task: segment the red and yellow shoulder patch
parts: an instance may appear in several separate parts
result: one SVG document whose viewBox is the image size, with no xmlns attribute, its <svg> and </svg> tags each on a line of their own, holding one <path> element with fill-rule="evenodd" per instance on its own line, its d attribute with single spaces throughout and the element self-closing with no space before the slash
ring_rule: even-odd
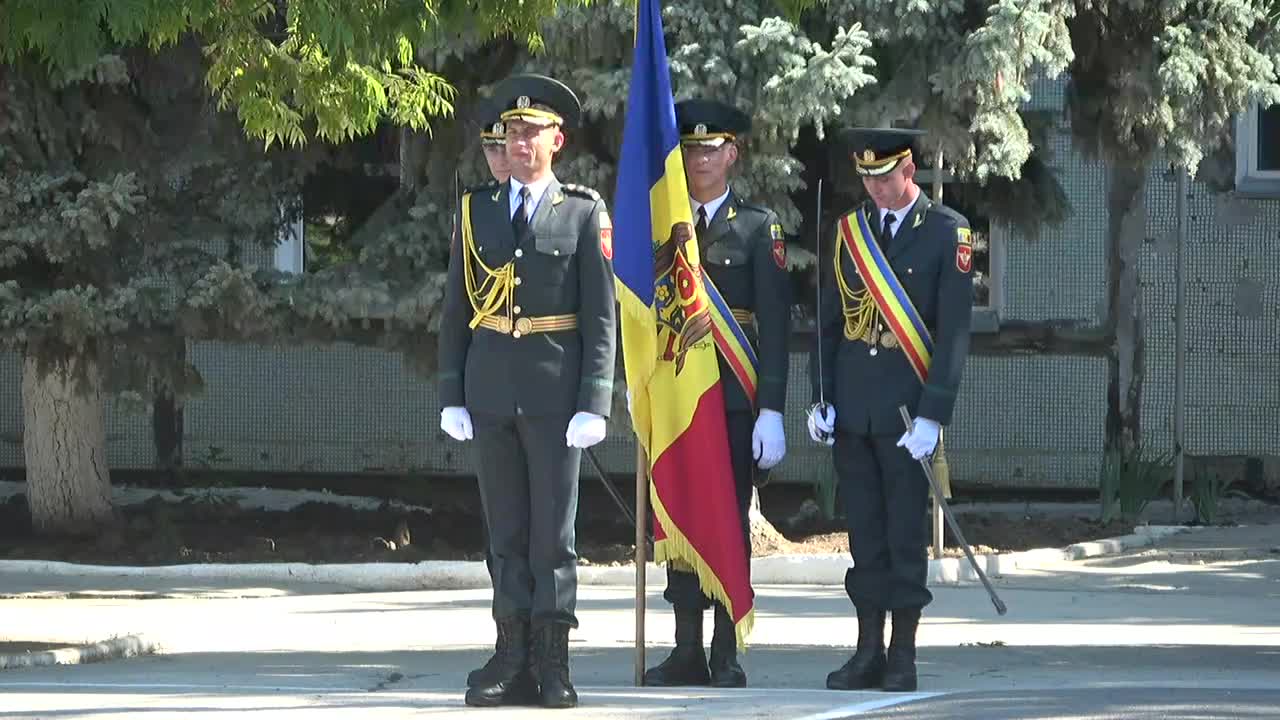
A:
<svg viewBox="0 0 1280 720">
<path fill-rule="evenodd" d="M 607 212 L 601 211 L 599 214 L 599 227 L 601 250 L 603 255 L 606 259 L 611 260 L 613 256 L 612 239 L 612 226 L 611 221 Z"/>
<path fill-rule="evenodd" d="M 771 253 L 776 265 L 781 269 L 785 269 L 786 265 L 786 247 L 781 226 L 780 224 L 775 223 L 770 225 L 770 238 L 772 242 Z"/>
<path fill-rule="evenodd" d="M 957 270 L 963 273 L 969 273 L 972 269 L 972 256 L 973 250 L 972 246 L 971 231 L 969 228 L 957 228 L 957 241 L 955 262 Z"/>
</svg>

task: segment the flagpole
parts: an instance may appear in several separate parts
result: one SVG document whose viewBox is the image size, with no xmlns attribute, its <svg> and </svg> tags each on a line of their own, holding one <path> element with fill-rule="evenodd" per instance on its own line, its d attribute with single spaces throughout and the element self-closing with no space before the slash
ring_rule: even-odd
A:
<svg viewBox="0 0 1280 720">
<path fill-rule="evenodd" d="M 645 662 L 646 571 L 647 567 L 647 534 L 645 530 L 648 514 L 648 485 L 647 458 L 643 447 L 636 437 L 635 559 L 636 572 L 635 597 L 635 658 L 634 681 L 636 687 L 642 687 Z"/>
</svg>

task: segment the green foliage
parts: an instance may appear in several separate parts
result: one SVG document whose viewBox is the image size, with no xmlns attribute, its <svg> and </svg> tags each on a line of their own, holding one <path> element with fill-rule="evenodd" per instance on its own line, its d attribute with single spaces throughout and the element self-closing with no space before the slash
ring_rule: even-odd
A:
<svg viewBox="0 0 1280 720">
<path fill-rule="evenodd" d="M 100 58 L 126 47 L 169 48 L 193 36 L 205 47 L 208 57 L 207 80 L 222 109 L 234 107 L 247 134 L 266 143 L 302 144 L 311 132 L 328 141 L 339 141 L 370 133 L 384 119 L 421 130 L 430 130 L 429 118 L 450 115 L 456 91 L 444 77 L 418 65 L 419 53 L 462 32 L 486 37 L 509 35 L 536 49 L 542 46 L 537 23 L 560 6 L 559 0 L 480 0 L 464 3 L 429 0 L 390 2 L 381 0 L 135 0 L 7 0 L 0 9 L 0 62 L 11 63 L 30 58 L 41 64 L 56 87 L 89 79 Z"/>
<path fill-rule="evenodd" d="M 1166 152 L 1170 161 L 1194 173 L 1205 154 L 1229 139 L 1234 116 L 1256 101 L 1265 106 L 1280 101 L 1280 31 L 1276 22 L 1277 6 L 1273 0 L 1164 0 L 1144 2 L 1094 0 L 1072 19 L 1069 26 L 1075 56 L 1070 65 L 1071 81 L 1068 98 L 1072 126 L 1078 146 L 1095 156 L 1143 167 L 1157 150 Z"/>
<path fill-rule="evenodd" d="M 1150 501 L 1159 498 L 1165 486 L 1172 480 L 1173 468 L 1172 456 L 1167 452 L 1158 452 L 1139 445 L 1131 448 L 1119 448 L 1105 452 L 1099 480 L 1099 487 L 1101 499 L 1101 521 L 1106 524 L 1118 518 L 1128 521 L 1134 521 Z"/>
<path fill-rule="evenodd" d="M 1230 494 L 1232 486 L 1235 482 L 1235 478 L 1225 477 L 1215 472 L 1198 469 L 1191 478 L 1189 498 L 1196 511 L 1196 518 L 1199 523 L 1207 525 L 1215 524 L 1219 521 L 1220 500 Z"/>
<path fill-rule="evenodd" d="M 1018 179 L 1034 148 L 1021 112 L 1036 76 L 1054 76 L 1066 68 L 1072 53 L 1065 28 L 1073 5 L 1056 0 L 1000 0 L 982 8 L 963 1 L 927 2 L 923 0 L 832 0 L 827 9 L 832 23 L 860 23 L 872 33 L 878 83 L 849 108 L 850 125 L 887 125 L 897 120 L 930 130 L 923 144 L 930 151 L 941 146 L 948 166 L 980 182 L 996 176 Z"/>
</svg>

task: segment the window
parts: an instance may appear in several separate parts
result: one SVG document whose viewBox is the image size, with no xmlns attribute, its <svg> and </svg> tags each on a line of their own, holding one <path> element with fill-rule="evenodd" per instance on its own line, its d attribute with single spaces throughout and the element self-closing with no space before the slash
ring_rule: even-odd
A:
<svg viewBox="0 0 1280 720">
<path fill-rule="evenodd" d="M 304 224 L 303 219 L 300 215 L 295 221 L 289 222 L 282 227 L 280 234 L 280 239 L 275 248 L 274 255 L 274 268 L 281 272 L 293 274 L 301 274 L 304 270 Z"/>
<path fill-rule="evenodd" d="M 1280 197 L 1280 104 L 1265 108 L 1253 107 L 1237 118 L 1236 137 L 1236 188 L 1241 194 L 1268 197 Z"/>
</svg>

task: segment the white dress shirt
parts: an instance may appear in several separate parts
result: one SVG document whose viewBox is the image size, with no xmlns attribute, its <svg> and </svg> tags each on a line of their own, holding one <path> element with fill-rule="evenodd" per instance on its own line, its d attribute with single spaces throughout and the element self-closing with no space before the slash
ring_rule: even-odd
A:
<svg viewBox="0 0 1280 720">
<path fill-rule="evenodd" d="M 698 202 L 690 196 L 690 200 L 692 216 L 695 226 L 698 224 L 698 211 L 699 207 L 705 207 L 705 211 L 708 225 L 712 220 L 720 207 L 728 197 L 729 189 L 726 187 L 726 191 L 718 197 L 704 204 Z"/>
<path fill-rule="evenodd" d="M 918 195 L 902 208 L 897 210 L 879 209 L 880 228 L 884 228 L 885 217 L 891 212 L 894 214 L 895 218 L 889 229 L 890 231 L 890 237 L 896 237 L 896 234 L 904 219 L 905 215 L 909 213 L 919 196 Z"/>
<path fill-rule="evenodd" d="M 530 193 L 529 207 L 526 208 L 526 219 L 531 222 L 535 212 L 542 197 L 554 176 L 550 174 L 542 179 L 528 185 Z M 510 194 L 510 210 L 509 217 L 513 219 L 521 201 L 520 192 L 525 185 L 512 176 L 510 180 L 511 189 Z"/>
</svg>

